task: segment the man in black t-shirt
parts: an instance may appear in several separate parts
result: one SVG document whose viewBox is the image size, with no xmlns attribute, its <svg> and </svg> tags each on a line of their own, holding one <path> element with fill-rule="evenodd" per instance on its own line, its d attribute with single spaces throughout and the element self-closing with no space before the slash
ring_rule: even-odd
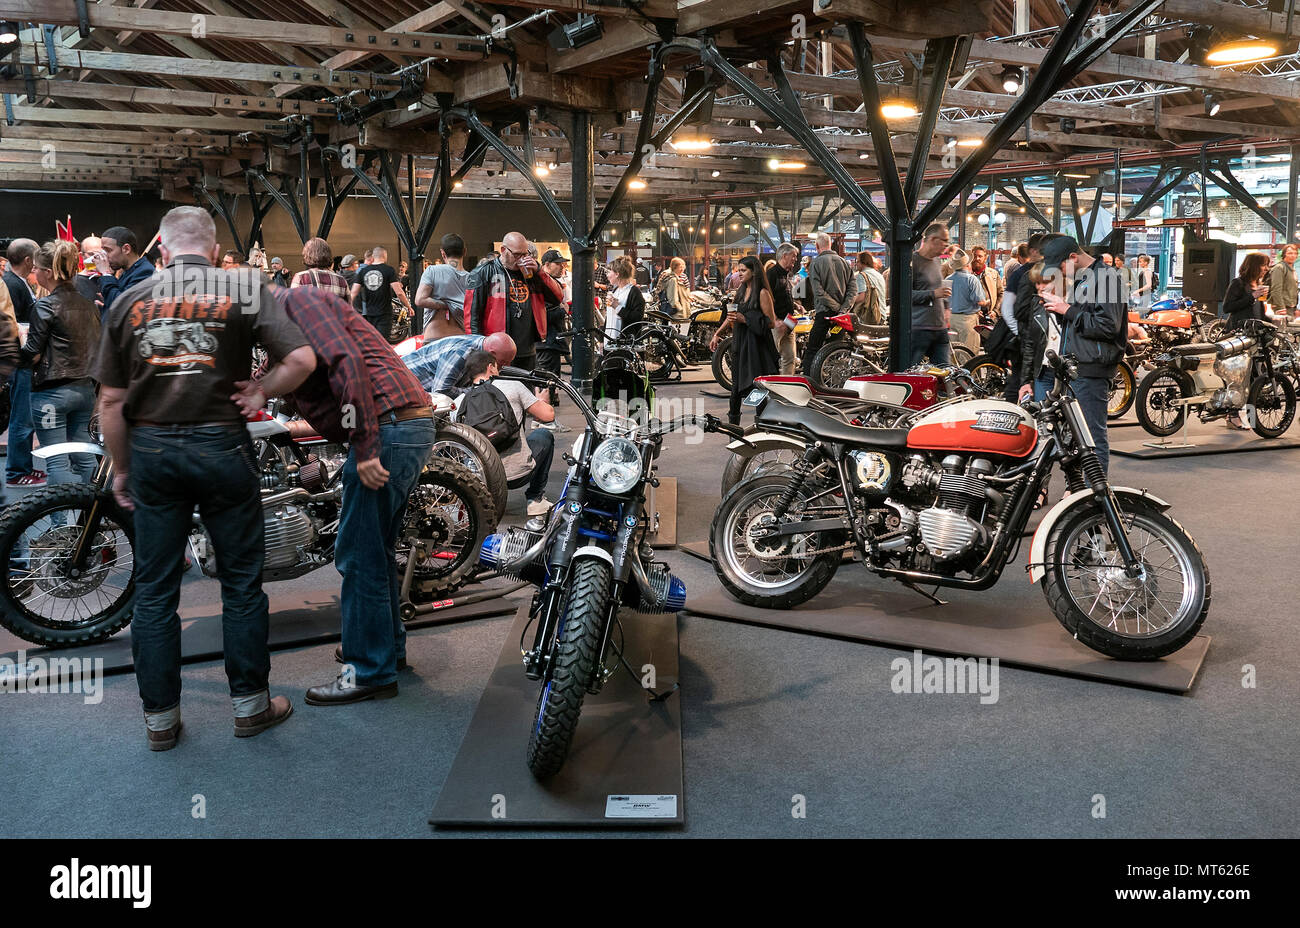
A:
<svg viewBox="0 0 1300 928">
<path fill-rule="evenodd" d="M 354 306 L 360 297 L 360 312 L 386 339 L 389 335 L 392 327 L 392 301 L 395 296 L 408 312 L 413 312 L 410 303 L 394 268 L 386 263 L 387 251 L 381 246 L 376 246 L 372 251 L 373 263 L 362 266 L 355 275 L 351 290 Z"/>
</svg>

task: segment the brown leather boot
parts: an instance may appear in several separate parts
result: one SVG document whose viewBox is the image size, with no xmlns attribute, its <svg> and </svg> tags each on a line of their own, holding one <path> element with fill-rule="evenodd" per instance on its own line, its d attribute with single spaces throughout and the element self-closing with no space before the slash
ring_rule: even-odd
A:
<svg viewBox="0 0 1300 928">
<path fill-rule="evenodd" d="M 235 719 L 234 726 L 234 733 L 235 737 L 245 738 L 254 736 L 282 722 L 292 714 L 293 708 L 289 699 L 284 696 L 277 696 L 270 699 L 267 709 L 253 716 Z"/>
<path fill-rule="evenodd" d="M 178 741 L 180 732 L 183 726 L 183 722 L 178 722 L 174 727 L 163 731 L 157 731 L 147 728 L 147 743 L 151 751 L 165 751 L 174 748 Z"/>
</svg>

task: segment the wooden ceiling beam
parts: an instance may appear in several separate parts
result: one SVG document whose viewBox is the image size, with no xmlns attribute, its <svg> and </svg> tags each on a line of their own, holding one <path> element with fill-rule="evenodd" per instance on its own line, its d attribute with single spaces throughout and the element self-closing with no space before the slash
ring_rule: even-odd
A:
<svg viewBox="0 0 1300 928">
<path fill-rule="evenodd" d="M 38 95 L 63 98 L 103 100 L 171 107 L 200 108 L 234 112 L 263 114 L 278 117 L 293 115 L 333 117 L 336 111 L 334 105 L 303 100 L 182 90 L 103 83 L 83 83 L 71 80 L 37 79 L 35 85 Z M 25 80 L 0 81 L 0 91 L 23 95 L 28 89 Z"/>
<path fill-rule="evenodd" d="M 174 127 L 178 121 L 177 114 L 136 112 L 128 114 L 110 110 L 78 109 L 14 105 L 13 110 L 16 121 L 31 123 L 69 123 L 79 126 L 120 126 L 129 120 L 129 124 L 137 126 Z M 187 127 L 222 132 L 271 132 L 284 130 L 289 127 L 276 121 L 228 117 L 184 116 L 183 120 Z"/>
</svg>

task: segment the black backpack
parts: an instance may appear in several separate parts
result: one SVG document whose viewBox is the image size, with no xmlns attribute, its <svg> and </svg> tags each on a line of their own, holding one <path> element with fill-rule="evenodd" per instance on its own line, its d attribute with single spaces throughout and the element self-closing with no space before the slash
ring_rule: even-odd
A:
<svg viewBox="0 0 1300 928">
<path fill-rule="evenodd" d="M 476 429 L 486 436 L 497 451 L 507 450 L 513 443 L 521 425 L 516 420 L 511 405 L 503 393 L 489 381 L 484 381 L 466 388 L 459 414 L 459 421 Z"/>
</svg>

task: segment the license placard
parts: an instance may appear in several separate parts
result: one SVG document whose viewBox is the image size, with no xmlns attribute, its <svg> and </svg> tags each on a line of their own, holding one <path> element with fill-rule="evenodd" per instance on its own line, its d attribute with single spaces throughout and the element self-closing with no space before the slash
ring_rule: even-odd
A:
<svg viewBox="0 0 1300 928">
<path fill-rule="evenodd" d="M 620 794 L 607 796 L 605 818 L 677 818 L 677 794 Z"/>
</svg>

